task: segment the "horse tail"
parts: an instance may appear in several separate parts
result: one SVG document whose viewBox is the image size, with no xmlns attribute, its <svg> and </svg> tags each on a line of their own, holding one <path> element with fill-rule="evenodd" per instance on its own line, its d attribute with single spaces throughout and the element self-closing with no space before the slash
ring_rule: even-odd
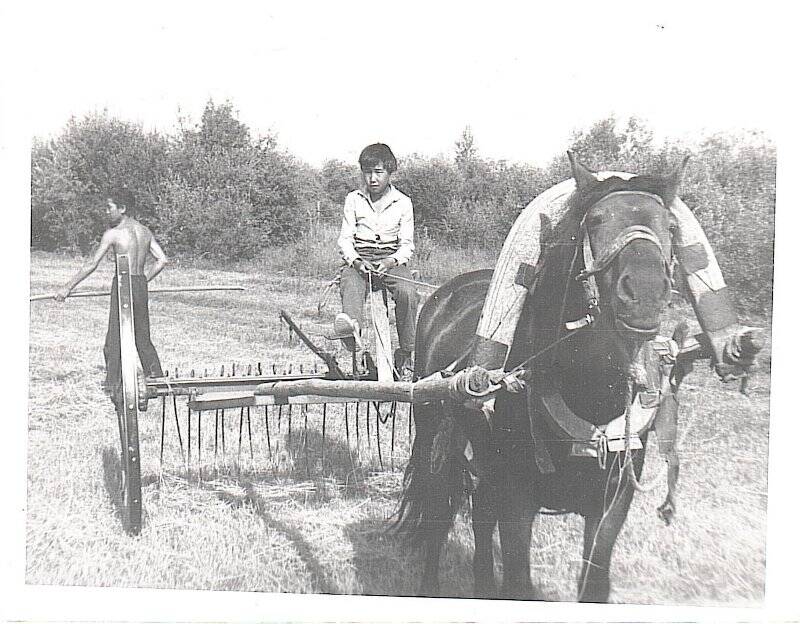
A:
<svg viewBox="0 0 800 624">
<path fill-rule="evenodd" d="M 456 423 L 451 404 L 434 403 L 416 405 L 414 411 L 415 437 L 410 458 L 404 474 L 402 497 L 393 527 L 396 532 L 409 538 L 412 543 L 419 547 L 435 534 L 447 534 L 472 487 L 472 483 L 464 455 L 466 440 Z"/>
</svg>

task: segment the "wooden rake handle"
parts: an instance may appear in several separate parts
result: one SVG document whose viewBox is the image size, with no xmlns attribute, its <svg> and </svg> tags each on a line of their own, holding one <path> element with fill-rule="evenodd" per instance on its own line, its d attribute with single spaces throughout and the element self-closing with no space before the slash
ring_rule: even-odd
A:
<svg viewBox="0 0 800 624">
<path fill-rule="evenodd" d="M 198 286 L 176 287 L 165 287 L 148 289 L 150 294 L 157 293 L 205 292 L 210 291 L 244 291 L 246 287 L 231 285 L 224 285 L 220 286 Z M 67 298 L 109 296 L 111 291 L 77 291 L 69 294 Z M 32 296 L 29 298 L 30 302 L 52 299 L 55 299 L 55 293 L 46 293 Z"/>
</svg>

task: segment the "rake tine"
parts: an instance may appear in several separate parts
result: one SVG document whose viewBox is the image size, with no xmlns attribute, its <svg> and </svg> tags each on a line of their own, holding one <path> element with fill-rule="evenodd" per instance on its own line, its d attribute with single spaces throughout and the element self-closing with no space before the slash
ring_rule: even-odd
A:
<svg viewBox="0 0 800 624">
<path fill-rule="evenodd" d="M 366 404 L 366 415 L 365 422 L 366 420 L 367 442 L 368 448 L 371 448 L 371 440 L 370 417 L 370 403 L 369 400 Z"/>
<path fill-rule="evenodd" d="M 215 412 L 215 419 L 214 452 L 214 467 L 215 473 L 218 469 L 217 461 L 218 453 L 218 444 L 219 422 L 219 408 Z"/>
<path fill-rule="evenodd" d="M 278 419 L 278 429 L 277 433 L 278 435 L 276 439 L 276 453 L 279 453 L 280 446 L 281 440 L 281 434 L 282 420 L 284 405 L 279 406 Z"/>
<path fill-rule="evenodd" d="M 359 423 L 360 407 L 361 403 L 356 401 L 355 406 L 355 424 L 357 444 L 357 451 L 360 455 L 360 432 Z"/>
<path fill-rule="evenodd" d="M 397 411 L 393 408 L 397 406 L 394 402 L 392 411 L 391 436 L 391 443 L 390 468 L 393 472 L 394 470 L 395 439 L 396 412 Z"/>
<path fill-rule="evenodd" d="M 321 459 L 323 471 L 324 474 L 325 454 L 326 426 L 327 414 L 327 403 L 322 403 L 322 440 Z"/>
<path fill-rule="evenodd" d="M 375 410 L 376 419 L 375 420 L 376 438 L 376 442 L 378 453 L 379 461 L 382 471 L 384 468 L 381 450 L 380 435 L 380 422 L 381 418 L 380 411 L 380 404 L 376 402 L 374 406 Z"/>
<path fill-rule="evenodd" d="M 225 438 L 225 409 L 222 409 L 220 414 L 221 418 L 220 417 L 221 425 L 221 437 L 223 460 L 227 463 L 226 449 Z"/>
<path fill-rule="evenodd" d="M 197 450 L 198 472 L 198 481 L 202 481 L 202 472 L 201 449 L 201 439 L 202 441 L 201 429 L 202 411 L 197 411 Z"/>
<path fill-rule="evenodd" d="M 163 458 L 164 452 L 165 430 L 166 408 L 166 397 L 162 396 L 162 400 L 161 401 L 162 405 L 161 426 L 161 440 L 160 453 L 159 476 L 160 481 L 163 470 Z"/>
<path fill-rule="evenodd" d="M 268 407 L 266 404 L 264 407 L 264 414 L 266 433 L 268 449 L 268 455 L 271 460 L 272 457 L 272 449 L 271 444 L 269 422 L 268 411 Z"/>
<path fill-rule="evenodd" d="M 182 438 L 177 410 L 177 399 L 175 395 L 173 395 L 172 398 L 174 415 L 175 423 L 179 441 L 181 456 L 182 461 L 186 464 L 186 460 Z"/>
<path fill-rule="evenodd" d="M 292 426 L 293 406 L 289 404 L 288 411 L 288 425 L 287 450 L 291 458 L 292 448 Z"/>
<path fill-rule="evenodd" d="M 310 471 L 309 467 L 308 446 L 308 406 L 304 404 L 301 409 L 304 417 L 303 442 L 305 460 L 307 477 L 310 481 Z"/>
<path fill-rule="evenodd" d="M 241 469 L 241 449 L 242 435 L 244 415 L 244 407 L 240 408 L 239 432 L 238 439 L 237 462 L 237 474 Z"/>
<path fill-rule="evenodd" d="M 252 436 L 251 429 L 250 406 L 246 407 L 247 421 L 247 426 L 249 443 L 251 460 L 251 469 L 252 469 L 254 461 Z"/>
<path fill-rule="evenodd" d="M 350 448 L 350 439 L 349 422 L 348 403 L 344 403 L 344 415 L 346 435 L 346 439 L 348 448 Z"/>
<path fill-rule="evenodd" d="M 191 411 L 187 405 L 187 469 L 187 481 L 190 475 L 191 457 Z"/>
</svg>

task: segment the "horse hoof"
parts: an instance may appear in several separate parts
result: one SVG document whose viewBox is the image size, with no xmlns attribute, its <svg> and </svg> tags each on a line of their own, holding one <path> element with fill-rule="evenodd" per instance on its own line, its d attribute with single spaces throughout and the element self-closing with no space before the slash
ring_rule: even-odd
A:
<svg viewBox="0 0 800 624">
<path fill-rule="evenodd" d="M 676 511 L 674 506 L 669 501 L 665 501 L 662 505 L 657 508 L 657 514 L 662 521 L 668 526 L 670 525 L 675 516 Z"/>
</svg>

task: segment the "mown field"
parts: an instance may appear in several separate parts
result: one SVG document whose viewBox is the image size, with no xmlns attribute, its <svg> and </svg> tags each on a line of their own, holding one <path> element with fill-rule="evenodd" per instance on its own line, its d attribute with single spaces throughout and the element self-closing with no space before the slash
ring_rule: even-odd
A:
<svg viewBox="0 0 800 624">
<path fill-rule="evenodd" d="M 191 464 L 181 452 L 172 405 L 167 405 L 164 457 L 160 462 L 162 405 L 154 401 L 140 425 L 143 485 L 144 525 L 140 537 L 129 537 L 121 530 L 117 489 L 118 433 L 112 406 L 99 387 L 103 377 L 102 347 L 107 321 L 108 298 L 31 303 L 26 582 L 40 584 L 346 594 L 413 595 L 421 569 L 418 558 L 402 541 L 384 532 L 399 500 L 402 472 L 409 450 L 408 413 L 404 408 L 377 429 L 376 414 L 348 410 L 346 426 L 342 407 L 328 408 L 323 446 L 321 410 L 257 413 L 247 414 L 229 409 L 225 419 L 226 449 L 214 448 L 215 414 L 203 415 L 199 462 L 197 458 L 197 420 L 193 418 Z M 683 443 L 678 518 L 666 528 L 654 514 L 665 492 L 665 483 L 649 494 L 638 494 L 617 545 L 612 568 L 612 601 L 633 603 L 758 606 L 764 599 L 769 404 L 769 377 L 766 368 L 751 378 L 749 398 L 718 382 L 712 373 L 700 366 L 683 384 Z M 165 366 L 181 373 L 238 369 L 261 362 L 263 368 L 313 367 L 315 358 L 296 341 L 290 343 L 277 311 L 284 307 L 312 334 L 327 331 L 337 306 L 335 301 L 318 316 L 317 303 L 325 284 L 321 270 L 301 280 L 278 262 L 227 270 L 171 265 L 153 286 L 223 283 L 245 285 L 246 292 L 154 295 L 151 299 L 152 337 Z M 530 558 L 536 585 L 546 600 L 574 601 L 580 561 L 582 521 L 569 515 L 537 519 Z M 448 596 L 470 596 L 472 539 L 466 514 L 461 514 L 448 542 L 442 568 L 442 593 Z M 79 267 L 80 258 L 33 252 L 31 259 L 31 293 L 51 291 Z M 81 287 L 107 289 L 114 267 L 109 261 Z M 185 409 L 177 406 L 184 452 L 189 441 Z M 434 268 L 426 274 L 440 283 L 455 264 Z M 649 474 L 657 472 L 658 457 L 651 447 Z M 223 424 L 215 419 L 218 442 Z"/>
</svg>

